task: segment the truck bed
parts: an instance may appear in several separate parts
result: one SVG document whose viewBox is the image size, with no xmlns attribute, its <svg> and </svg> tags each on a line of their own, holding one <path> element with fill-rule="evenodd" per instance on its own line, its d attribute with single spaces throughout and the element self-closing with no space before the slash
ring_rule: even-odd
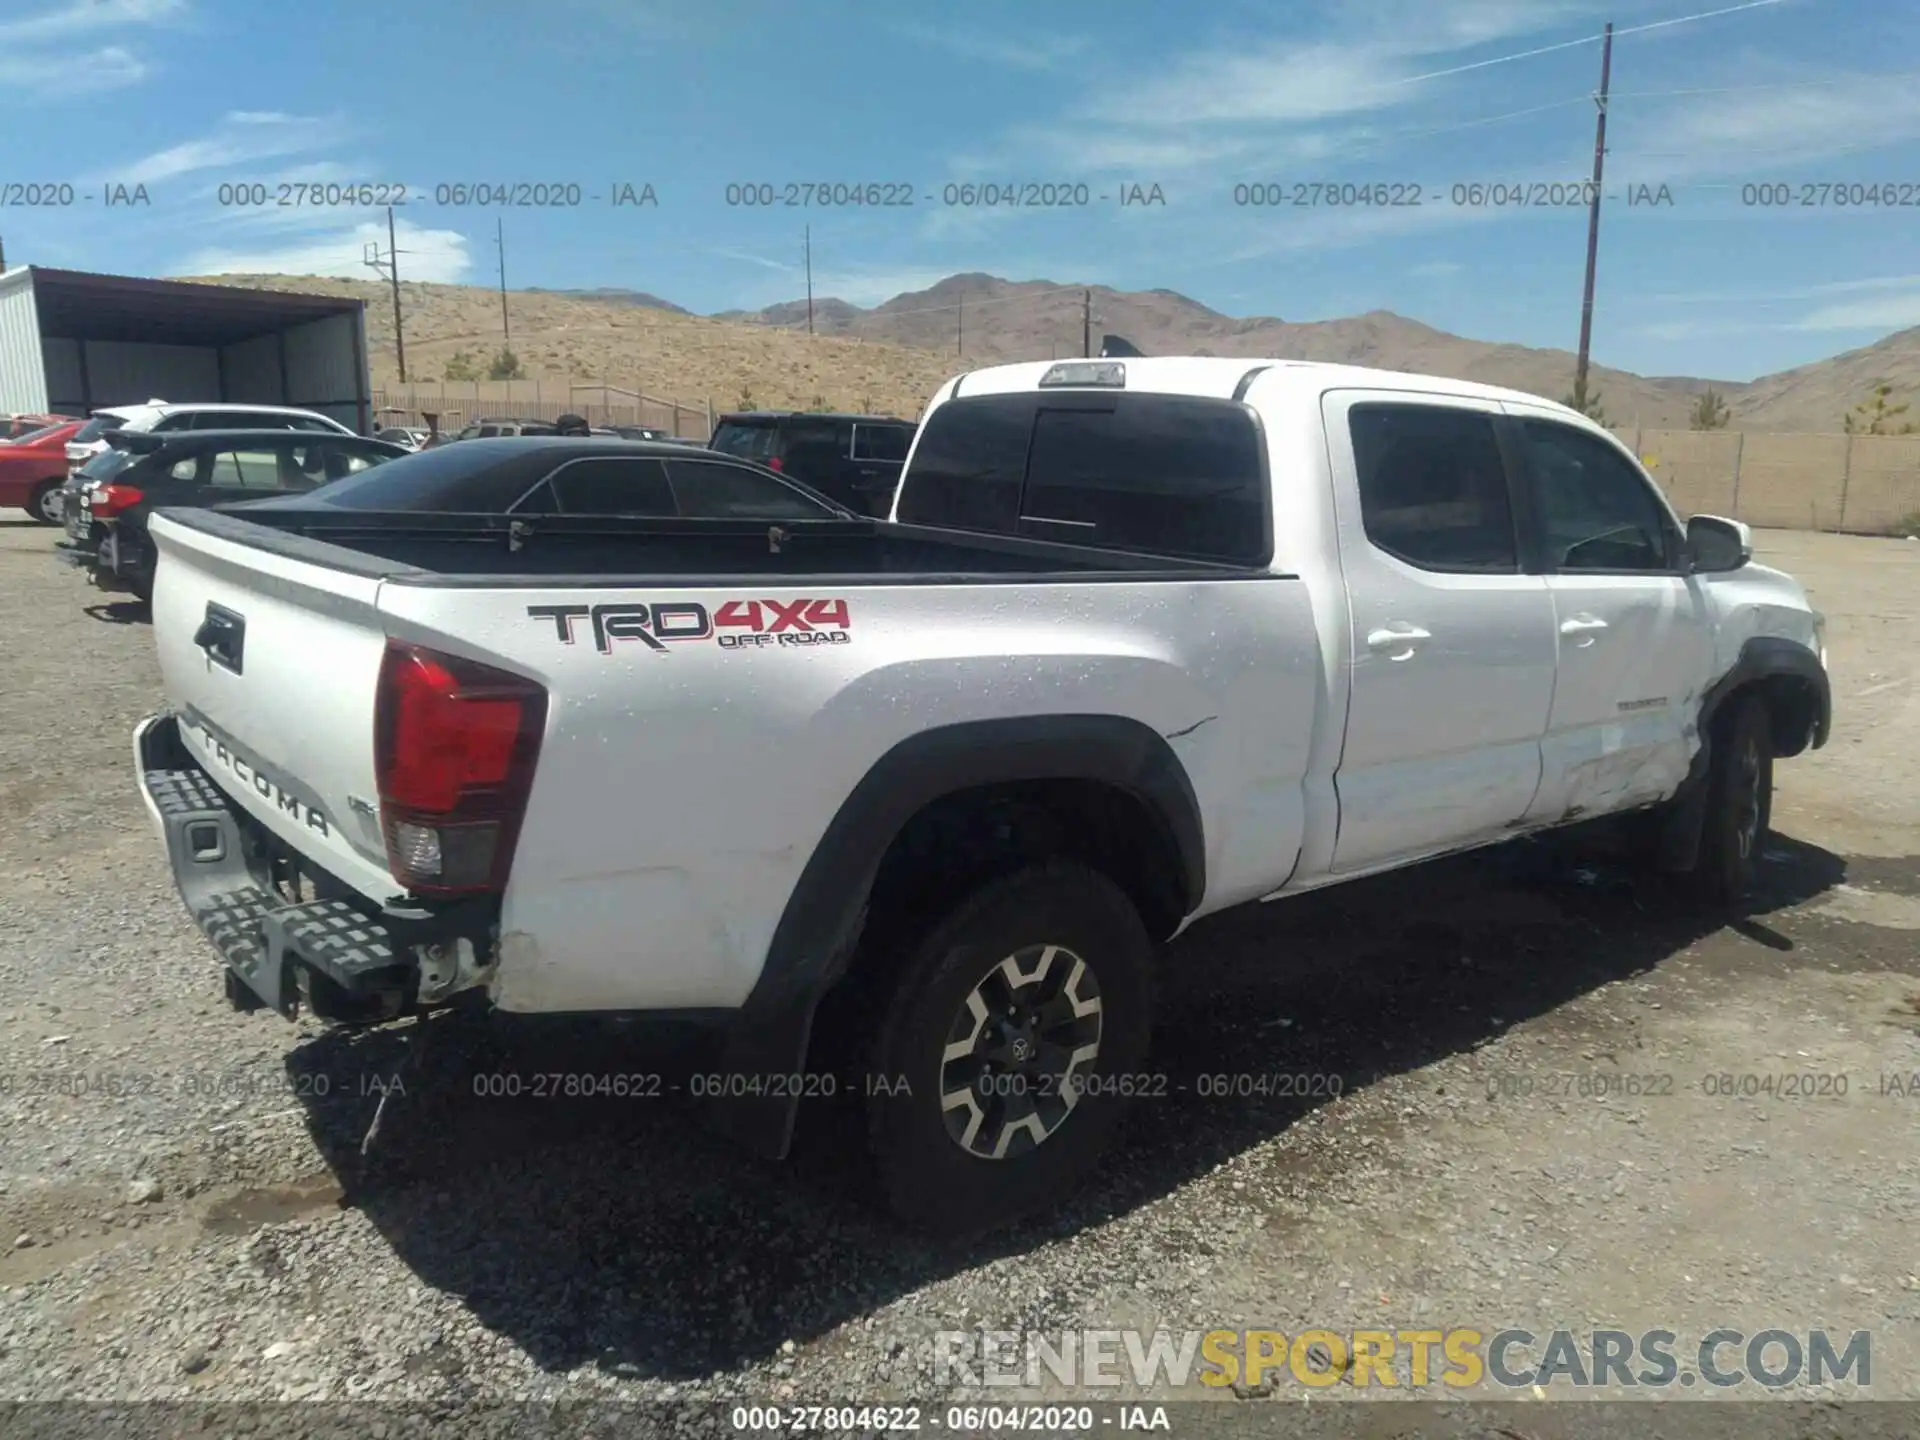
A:
<svg viewBox="0 0 1920 1440">
<path fill-rule="evenodd" d="M 247 506 L 225 511 L 181 509 L 161 512 L 177 524 L 285 557 L 367 578 L 427 585 L 550 585 L 557 579 L 584 583 L 661 582 L 701 586 L 733 579 L 790 576 L 890 584 L 1099 579 L 1208 579 L 1252 573 L 1238 566 L 1091 548 L 1028 537 L 1004 537 L 862 519 L 769 523 L 760 520 L 608 519 L 540 516 L 520 521 L 496 516 L 324 511 L 320 507 Z"/>
</svg>

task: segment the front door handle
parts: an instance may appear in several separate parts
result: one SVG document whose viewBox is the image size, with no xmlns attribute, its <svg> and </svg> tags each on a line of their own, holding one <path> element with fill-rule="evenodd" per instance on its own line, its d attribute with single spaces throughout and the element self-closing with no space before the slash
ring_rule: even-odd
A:
<svg viewBox="0 0 1920 1440">
<path fill-rule="evenodd" d="M 1583 648 L 1591 646 L 1599 633 L 1608 629 L 1607 622 L 1592 615 L 1580 614 L 1563 621 L 1559 628 L 1563 636 L 1576 637 L 1576 644 Z"/>
<path fill-rule="evenodd" d="M 1382 651 L 1395 651 L 1388 658 L 1396 662 L 1411 658 L 1419 644 L 1432 638 L 1430 632 L 1420 627 L 1406 624 L 1397 624 L 1369 631 L 1365 641 L 1371 649 Z"/>
</svg>

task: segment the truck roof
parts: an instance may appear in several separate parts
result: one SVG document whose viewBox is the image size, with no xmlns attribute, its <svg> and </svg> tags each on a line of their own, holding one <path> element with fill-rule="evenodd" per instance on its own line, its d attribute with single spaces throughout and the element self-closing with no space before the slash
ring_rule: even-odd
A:
<svg viewBox="0 0 1920 1440">
<path fill-rule="evenodd" d="M 1047 372 L 1060 364 L 1123 364 L 1130 389 L 1224 397 L 1245 393 L 1243 383 L 1264 371 L 1268 382 L 1294 380 L 1302 386 L 1318 389 L 1343 386 L 1392 389 L 1547 405 L 1579 419 L 1578 412 L 1537 394 L 1454 378 L 1343 364 L 1278 358 L 1238 357 L 1160 356 L 1117 359 L 1019 362 L 963 372 L 938 398 L 1034 390 Z"/>
</svg>

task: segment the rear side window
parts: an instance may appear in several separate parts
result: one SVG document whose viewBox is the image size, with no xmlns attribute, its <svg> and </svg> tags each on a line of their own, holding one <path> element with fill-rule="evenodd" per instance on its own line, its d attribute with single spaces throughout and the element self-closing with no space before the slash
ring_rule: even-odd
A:
<svg viewBox="0 0 1920 1440">
<path fill-rule="evenodd" d="M 757 422 L 730 420 L 723 422 L 716 428 L 709 447 L 722 453 L 763 462 L 776 453 L 778 438 L 778 427 L 775 421 Z"/>
<path fill-rule="evenodd" d="M 650 458 L 600 457 L 571 462 L 557 469 L 548 480 L 562 514 L 672 516 L 676 514 L 674 495 L 661 460 Z"/>
<path fill-rule="evenodd" d="M 856 424 L 853 432 L 852 459 L 889 463 L 905 462 L 912 433 L 904 427 L 861 424 Z"/>
<path fill-rule="evenodd" d="M 299 488 L 298 468 L 288 465 L 290 473 L 283 484 L 282 465 L 285 453 L 273 450 L 242 450 L 218 453 L 214 459 L 206 483 L 216 486 L 235 487 L 268 491 Z"/>
<path fill-rule="evenodd" d="M 378 451 L 364 450 L 357 447 L 330 445 L 321 447 L 324 455 L 327 480 L 340 479 L 364 471 L 396 457 Z"/>
<path fill-rule="evenodd" d="M 1509 490 L 1491 416 L 1476 411 L 1432 405 L 1367 404 L 1351 407 L 1349 418 L 1365 534 L 1373 546 L 1409 564 L 1439 571 L 1514 572 L 1519 565 Z"/>
<path fill-rule="evenodd" d="M 1272 555 L 1261 434 L 1250 410 L 1233 402 L 1207 398 L 1140 394 L 1073 398 L 1023 394 L 963 399 L 937 408 L 924 426 L 901 492 L 899 519 L 907 522 L 1004 533 L 1024 533 L 1110 548 L 1243 564 L 1264 564 Z"/>
<path fill-rule="evenodd" d="M 775 478 L 741 466 L 713 460 L 673 460 L 667 463 L 680 516 L 691 518 L 756 518 L 801 520 L 834 518 L 836 513 Z"/>
</svg>

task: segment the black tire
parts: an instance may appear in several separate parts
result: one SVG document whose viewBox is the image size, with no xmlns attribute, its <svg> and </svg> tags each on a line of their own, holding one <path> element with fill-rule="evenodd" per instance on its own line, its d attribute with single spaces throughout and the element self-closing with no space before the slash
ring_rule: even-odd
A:
<svg viewBox="0 0 1920 1440">
<path fill-rule="evenodd" d="M 43 524 L 58 524 L 61 517 L 49 508 L 49 499 L 61 489 L 61 481 L 48 481 L 35 488 L 30 497 L 26 508 L 29 515 L 36 521 Z"/>
<path fill-rule="evenodd" d="M 1715 727 L 1699 853 L 1691 877 L 1692 887 L 1702 899 L 1716 906 L 1735 906 L 1753 892 L 1770 824 L 1774 760 L 1769 712 L 1761 696 L 1749 695 L 1736 700 Z"/>
<path fill-rule="evenodd" d="M 1125 1116 L 1127 1079 L 1138 1076 L 1149 1045 L 1153 945 L 1130 899 L 1108 877 L 1078 864 L 1052 861 L 986 884 L 958 904 L 906 957 L 875 1037 L 870 1064 L 867 1135 L 884 1199 L 895 1216 L 916 1228 L 946 1238 L 989 1230 L 1059 1201 L 1080 1185 L 1100 1161 Z M 997 991 L 1012 959 L 1014 972 L 1039 976 L 1027 990 L 1039 995 L 1075 976 L 1073 960 L 1085 962 L 1076 982 L 1042 1012 L 1082 1028 L 1093 1018 L 1071 1016 L 1098 995 L 1097 1054 L 1065 1071 L 1073 1079 L 1022 1081 L 1042 1103 L 1033 1123 L 1007 1121 L 1030 1097 L 1005 1100 L 955 1082 L 973 1059 L 947 1061 L 950 1038 L 971 1022 L 982 1049 L 998 1043 L 969 1006 L 977 989 Z M 942 1104 L 943 1082 L 985 1104 L 971 1148 L 949 1128 L 949 1109 L 962 1127 L 972 1112 Z M 1003 1047 L 1058 1059 L 1089 1040 L 1084 1027 L 1058 1044 Z M 1005 1159 L 984 1158 L 990 1137 L 1013 1131 Z M 1032 1124 L 1049 1128 L 1037 1141 Z"/>
</svg>

